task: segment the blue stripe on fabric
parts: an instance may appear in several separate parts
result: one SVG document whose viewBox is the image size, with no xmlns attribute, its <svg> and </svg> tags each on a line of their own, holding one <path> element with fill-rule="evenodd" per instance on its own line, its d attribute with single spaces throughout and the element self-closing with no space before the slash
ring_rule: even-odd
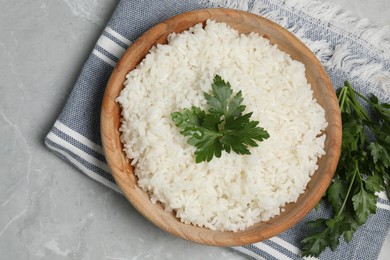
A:
<svg viewBox="0 0 390 260">
<path fill-rule="evenodd" d="M 113 69 L 114 68 L 94 55 L 91 55 L 83 68 L 79 78 L 74 88 L 69 97 L 65 107 L 60 115 L 59 119 L 63 124 L 89 139 L 96 144 L 101 145 L 100 127 L 100 114 L 102 101 L 106 85 Z"/>
<path fill-rule="evenodd" d="M 55 127 L 54 126 L 51 132 L 53 133 L 62 139 L 76 147 L 90 155 L 99 160 L 105 163 L 107 163 L 105 158 L 104 155 L 90 148 L 84 144 L 76 140 L 70 136 L 64 133 L 60 130 Z"/>
<path fill-rule="evenodd" d="M 116 63 L 117 62 L 119 61 L 119 58 L 109 52 L 103 48 L 97 45 L 96 44 L 95 49 L 98 51 Z"/>
<path fill-rule="evenodd" d="M 210 7 L 210 5 L 204 2 L 191 0 L 156 0 L 151 3 L 147 3 L 146 1 L 120 1 L 117 8 L 109 22 L 108 26 L 122 35 L 125 35 L 127 39 L 134 41 L 140 37 L 143 33 L 158 23 L 178 14 L 188 11 Z"/>
<path fill-rule="evenodd" d="M 52 150 L 51 151 L 63 160 L 68 163 L 72 166 L 79 170 L 80 170 L 79 166 L 78 166 L 68 159 L 66 156 L 55 150 L 53 150 L 46 144 L 48 148 Z M 91 177 L 87 175 L 86 177 L 90 178 L 107 187 L 110 188 L 106 183 L 102 182 L 98 179 Z M 118 191 L 119 190 L 112 189 L 110 190 L 114 190 L 118 194 L 122 196 L 124 196 L 124 194 L 123 193 Z M 46 141 L 44 142 L 46 143 Z"/>
<path fill-rule="evenodd" d="M 121 40 L 117 39 L 117 38 L 106 31 L 104 31 L 103 34 L 105 36 L 123 48 L 126 49 L 130 46 L 128 45 L 127 44 L 122 42 Z"/>
<path fill-rule="evenodd" d="M 268 260 L 278 260 L 278 259 L 266 252 L 262 250 L 251 244 L 249 245 L 247 245 L 241 246 L 259 255 Z"/>
<path fill-rule="evenodd" d="M 110 174 L 96 166 L 90 163 L 79 156 L 75 154 L 71 151 L 56 143 L 55 143 L 48 138 L 46 138 L 45 141 L 45 143 L 51 145 L 47 147 L 50 149 L 50 146 L 52 146 L 66 153 L 82 164 L 87 168 L 95 173 L 100 176 L 108 180 L 113 183 L 115 183 L 115 181 L 111 174 Z"/>
<path fill-rule="evenodd" d="M 266 240 L 261 242 L 263 243 L 278 251 L 283 254 L 293 259 L 297 259 L 297 260 L 301 259 L 301 257 L 293 253 L 284 247 L 276 243 L 271 240 Z"/>
</svg>

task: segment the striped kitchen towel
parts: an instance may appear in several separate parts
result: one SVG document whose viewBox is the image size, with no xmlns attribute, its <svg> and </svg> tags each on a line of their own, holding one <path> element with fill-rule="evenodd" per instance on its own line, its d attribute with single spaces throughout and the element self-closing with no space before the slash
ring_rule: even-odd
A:
<svg viewBox="0 0 390 260">
<path fill-rule="evenodd" d="M 207 0 L 152 0 L 148 1 L 138 0 L 121 0 L 85 64 L 64 109 L 45 140 L 47 147 L 89 176 L 110 188 L 119 192 L 105 160 L 101 145 L 100 130 L 100 113 L 102 99 L 106 84 L 115 64 L 131 43 L 153 25 L 176 14 L 201 8 L 220 7 L 240 9 L 261 15 L 276 22 L 289 30 L 304 41 L 325 67 L 334 85 L 341 86 L 346 78 L 363 93 L 374 93 L 383 102 L 390 102 L 390 42 L 383 30 L 369 25 L 366 21 L 358 20 L 327 3 L 305 0 Z M 378 208 L 377 213 L 369 218 L 368 222 L 357 231 L 349 244 L 343 242 L 335 252 L 327 250 L 321 255 L 320 259 L 376 259 L 390 226 L 390 202 L 382 193 L 377 203 Z M 313 210 L 305 219 L 289 230 L 271 239 L 259 243 L 233 248 L 249 256 L 258 259 L 300 259 L 300 240 L 309 232 L 304 222 L 320 217 L 327 217 L 331 211 L 325 204 L 317 211 Z"/>
</svg>

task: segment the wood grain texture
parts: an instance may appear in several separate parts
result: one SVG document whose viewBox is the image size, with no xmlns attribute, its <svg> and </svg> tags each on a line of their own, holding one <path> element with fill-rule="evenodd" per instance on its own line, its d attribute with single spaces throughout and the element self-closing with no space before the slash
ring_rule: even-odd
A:
<svg viewBox="0 0 390 260">
<path fill-rule="evenodd" d="M 108 164 L 117 183 L 129 201 L 140 213 L 157 226 L 172 234 L 197 243 L 219 246 L 235 246 L 258 242 L 274 236 L 290 228 L 304 217 L 319 201 L 329 185 L 334 173 L 339 159 L 341 142 L 341 121 L 338 102 L 329 78 L 320 63 L 307 47 L 293 35 L 278 25 L 266 19 L 256 15 L 241 11 L 226 9 L 204 9 L 178 15 L 153 27 L 138 39 L 126 52 L 117 64 L 110 79 L 104 96 L 101 117 L 101 132 L 104 151 Z M 284 212 L 268 221 L 259 223 L 243 231 L 235 232 L 220 232 L 181 223 L 173 214 L 165 212 L 160 204 L 152 204 L 149 199 L 148 194 L 137 186 L 137 179 L 122 148 L 119 129 L 120 123 L 120 108 L 115 99 L 123 87 L 126 74 L 137 66 L 140 61 L 145 57 L 151 47 L 158 43 L 165 43 L 168 35 L 173 32 L 180 32 L 198 23 L 204 23 L 208 18 L 225 23 L 242 33 L 256 32 L 266 37 L 281 50 L 291 55 L 292 58 L 305 64 L 307 78 L 312 87 L 314 95 L 318 102 L 326 111 L 325 115 L 329 125 L 325 131 L 326 137 L 325 146 L 326 154 L 318 162 L 319 167 L 308 184 L 305 193 L 301 195 L 296 203 L 291 203 L 286 206 Z"/>
</svg>

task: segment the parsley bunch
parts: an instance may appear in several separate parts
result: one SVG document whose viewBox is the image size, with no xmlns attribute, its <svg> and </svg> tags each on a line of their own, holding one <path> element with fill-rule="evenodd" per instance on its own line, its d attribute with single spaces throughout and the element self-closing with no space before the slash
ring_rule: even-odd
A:
<svg viewBox="0 0 390 260">
<path fill-rule="evenodd" d="M 344 237 L 347 242 L 351 242 L 353 234 L 359 226 L 365 224 L 370 214 L 375 214 L 377 195 L 374 193 L 386 190 L 390 198 L 390 178 L 389 174 L 390 168 L 390 104 L 379 104 L 377 97 L 373 95 L 368 99 L 352 88 L 346 80 L 344 86 L 338 92 L 338 96 L 342 120 L 342 148 L 340 157 L 333 181 L 324 196 L 332 207 L 333 213 L 329 219 L 322 218 L 309 222 L 308 225 L 316 230 L 302 240 L 303 246 L 303 256 L 318 256 L 328 246 L 334 251 L 339 244 L 340 237 Z M 368 112 L 359 104 L 358 99 L 363 103 L 367 104 L 372 113 Z"/>
<path fill-rule="evenodd" d="M 234 95 L 229 82 L 225 82 L 219 75 L 215 75 L 212 85 L 212 95 L 204 93 L 209 108 L 207 112 L 200 109 L 194 106 L 189 109 L 185 109 L 181 112 L 174 112 L 170 115 L 176 126 L 182 129 L 180 133 L 185 136 L 189 136 L 187 143 L 196 147 L 195 155 L 196 163 L 204 161 L 209 161 L 215 156 L 220 159 L 223 150 L 229 153 L 232 150 L 238 154 L 250 154 L 248 146 L 255 147 L 259 145 L 255 142 L 269 138 L 269 133 L 262 128 L 257 126 L 260 122 L 250 120 L 252 113 L 243 114 L 246 106 L 242 105 L 243 100 L 241 91 Z"/>
</svg>

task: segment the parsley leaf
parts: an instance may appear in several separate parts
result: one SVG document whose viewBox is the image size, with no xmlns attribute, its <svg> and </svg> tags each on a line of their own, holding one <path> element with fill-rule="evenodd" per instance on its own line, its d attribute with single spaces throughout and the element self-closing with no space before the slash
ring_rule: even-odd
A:
<svg viewBox="0 0 390 260">
<path fill-rule="evenodd" d="M 376 212 L 376 202 L 377 196 L 368 192 L 363 188 L 361 188 L 361 190 L 356 194 L 352 197 L 353 204 L 356 214 L 357 212 L 356 218 L 357 222 L 361 225 L 365 223 L 368 218 L 369 215 Z"/>
<path fill-rule="evenodd" d="M 329 229 L 319 232 L 312 233 L 307 236 L 301 241 L 304 244 L 303 248 L 303 252 L 302 256 L 305 256 L 320 255 L 320 253 L 326 249 L 329 245 L 328 241 L 329 241 Z M 320 223 L 321 226 L 324 223 Z"/>
<path fill-rule="evenodd" d="M 380 175 L 377 172 L 373 174 L 375 175 L 369 176 L 364 180 L 364 182 L 366 189 L 372 193 L 373 192 L 379 192 L 383 190 L 384 188 L 384 182 Z"/>
<path fill-rule="evenodd" d="M 377 97 L 373 95 L 368 99 L 352 88 L 350 84 L 346 81 L 343 87 L 337 91 L 342 120 L 342 150 L 334 178 L 325 195 L 325 200 L 330 203 L 333 212 L 329 219 L 317 219 L 306 224 L 314 230 L 307 237 L 302 240 L 304 256 L 319 256 L 325 248 L 330 247 L 333 251 L 338 247 L 340 237 L 344 238 L 346 242 L 350 242 L 355 231 L 366 222 L 370 214 L 375 214 L 376 208 L 377 192 L 385 190 L 390 196 L 390 178 L 389 174 L 390 170 L 390 121 L 390 104 L 380 104 Z M 367 104 L 371 111 L 365 110 L 358 101 Z"/>
<path fill-rule="evenodd" d="M 255 140 L 260 141 L 269 138 L 269 134 L 262 128 L 256 126 L 260 123 L 257 121 L 250 121 L 251 113 L 246 114 L 235 118 L 230 117 L 226 119 L 225 128 L 223 132 L 224 136 L 221 138 L 221 142 L 225 151 L 229 153 L 231 149 L 235 152 L 239 154 L 250 154 L 247 146 L 257 147 L 258 145 Z"/>
<path fill-rule="evenodd" d="M 196 147 L 195 156 L 196 164 L 205 161 L 210 161 L 214 156 L 220 158 L 223 150 L 229 153 L 232 150 L 238 154 L 250 154 L 248 146 L 255 147 L 259 145 L 255 141 L 261 141 L 269 138 L 269 134 L 264 128 L 258 127 L 259 122 L 250 120 L 252 113 L 242 114 L 246 107 L 242 104 L 243 100 L 241 91 L 234 95 L 230 83 L 225 81 L 217 74 L 212 82 L 212 94 L 204 93 L 205 98 L 209 108 L 207 113 L 199 108 L 194 106 L 190 109 L 185 109 L 181 112 L 172 112 L 171 117 L 176 126 L 182 130 L 179 132 L 185 136 L 189 136 L 187 143 Z"/>
<path fill-rule="evenodd" d="M 387 149 L 379 143 L 370 143 L 369 148 L 368 148 L 370 151 L 374 161 L 376 163 L 381 159 L 383 163 L 386 167 L 389 167 L 390 165 L 390 153 L 388 147 Z"/>
<path fill-rule="evenodd" d="M 329 187 L 327 191 L 327 196 L 328 200 L 331 205 L 333 210 L 339 210 L 342 206 L 342 205 L 347 193 L 347 189 L 344 184 L 344 183 L 341 182 L 339 178 L 335 178 Z"/>
<path fill-rule="evenodd" d="M 206 116 L 205 112 L 198 108 L 193 106 L 191 109 L 184 109 L 183 112 L 175 112 L 170 115 L 175 124 L 182 129 L 180 133 L 186 136 L 190 136 L 187 142 L 191 145 L 195 146 L 197 149 L 195 153 L 197 163 L 204 161 L 210 161 L 214 155 L 219 158 L 221 155 L 222 150 L 222 146 L 218 139 L 223 135 L 218 132 L 218 126 L 220 119 L 213 115 L 207 114 Z"/>
<path fill-rule="evenodd" d="M 224 115 L 225 118 L 235 117 L 239 117 L 245 109 L 245 105 L 242 105 L 243 100 L 241 90 L 236 95 L 231 98 L 231 96 L 233 93 L 231 86 L 229 82 L 225 82 L 218 74 L 214 78 L 212 85 L 212 90 L 213 96 L 207 93 L 204 93 L 205 98 L 206 98 L 210 113 Z"/>
</svg>

